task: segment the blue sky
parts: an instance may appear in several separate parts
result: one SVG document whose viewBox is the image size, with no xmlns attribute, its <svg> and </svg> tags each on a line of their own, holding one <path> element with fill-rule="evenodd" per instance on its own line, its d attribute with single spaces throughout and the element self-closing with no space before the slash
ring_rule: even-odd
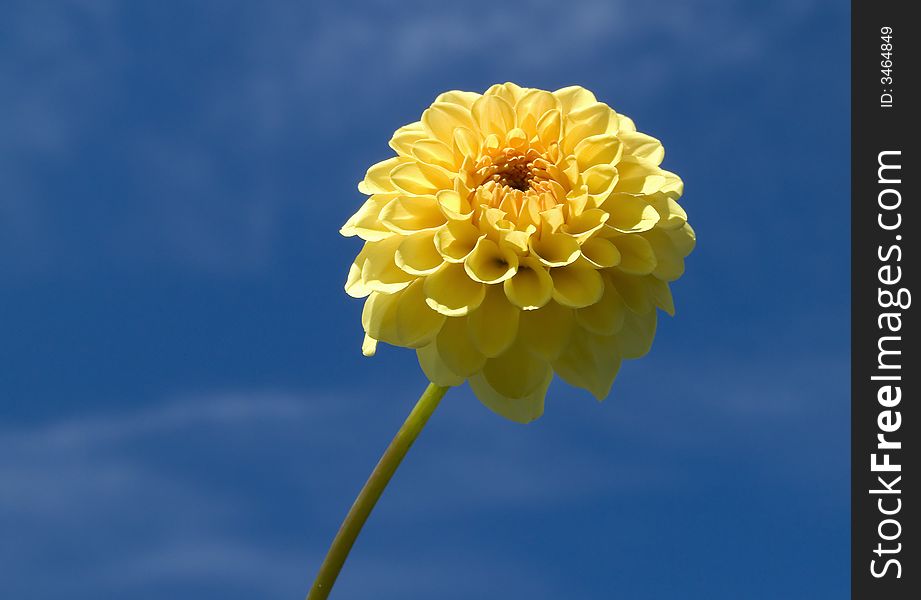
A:
<svg viewBox="0 0 921 600">
<path fill-rule="evenodd" d="M 0 38 L 0 575 L 0 587 L 9 598 L 248 598 L 299 598 L 304 594 L 346 508 L 425 383 L 411 351 L 383 348 L 373 360 L 361 356 L 360 304 L 341 290 L 357 245 L 336 232 L 362 200 L 355 187 L 368 165 L 389 155 L 388 136 L 446 89 L 480 90 L 505 80 L 545 89 L 581 83 L 667 145 L 666 167 L 685 179 L 684 204 L 700 239 L 684 278 L 673 287 L 679 314 L 663 318 L 650 356 L 626 364 L 604 404 L 555 381 L 542 419 L 525 427 L 501 419 L 482 407 L 466 388 L 451 391 L 377 507 L 337 585 L 335 598 L 807 599 L 844 596 L 848 589 L 849 19 L 847 3 L 785 0 L 766 4 L 728 1 L 431 2 L 245 3 L 4 2 Z"/>
</svg>

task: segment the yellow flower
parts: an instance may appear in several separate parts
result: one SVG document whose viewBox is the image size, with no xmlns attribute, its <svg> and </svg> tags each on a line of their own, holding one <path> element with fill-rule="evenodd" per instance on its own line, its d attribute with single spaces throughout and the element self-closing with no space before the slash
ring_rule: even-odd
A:
<svg viewBox="0 0 921 600">
<path fill-rule="evenodd" d="M 342 235 L 359 237 L 366 242 L 350 269 L 345 291 L 356 298 L 367 297 L 361 320 L 366 333 L 363 353 L 373 355 L 378 341 L 417 349 L 419 361 L 429 380 L 444 387 L 468 381 L 477 397 L 492 410 L 515 421 L 526 422 L 542 415 L 544 396 L 554 374 L 602 399 L 608 394 L 622 359 L 637 358 L 649 351 L 656 327 L 656 308 L 675 313 L 668 283 L 680 277 L 696 237 L 677 201 L 684 188 L 680 177 L 659 167 L 665 153 L 659 141 L 636 130 L 635 124 L 577 85 L 550 92 L 507 83 L 493 86 L 483 94 L 455 91 L 440 94 L 418 121 L 397 129 L 389 144 L 398 155 L 371 166 L 358 189 L 370 197 L 341 230 Z"/>
</svg>

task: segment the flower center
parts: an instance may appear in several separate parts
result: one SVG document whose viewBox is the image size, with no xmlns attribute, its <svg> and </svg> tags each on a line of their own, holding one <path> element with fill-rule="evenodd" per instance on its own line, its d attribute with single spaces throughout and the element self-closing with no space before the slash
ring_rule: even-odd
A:
<svg viewBox="0 0 921 600">
<path fill-rule="evenodd" d="M 500 184 L 524 192 L 531 188 L 531 180 L 533 176 L 531 163 L 526 161 L 526 157 L 520 156 L 510 161 L 497 173 L 493 176 L 493 180 Z"/>
<path fill-rule="evenodd" d="M 542 180 L 547 179 L 547 173 L 543 170 L 547 162 L 538 151 L 532 148 L 524 150 L 520 149 L 507 148 L 503 150 L 495 150 L 480 158 L 476 171 L 482 179 L 480 185 L 486 185 L 492 183 L 500 187 L 505 187 L 522 192 L 536 189 Z"/>
<path fill-rule="evenodd" d="M 553 164 L 539 147 L 489 148 L 480 157 L 474 167 L 472 174 L 477 183 L 471 193 L 469 200 L 472 207 L 500 208 L 505 214 L 507 219 L 515 224 L 526 205 L 533 205 L 533 213 L 549 209 L 562 201 L 562 189 L 559 184 L 555 184 L 551 175 Z"/>
</svg>

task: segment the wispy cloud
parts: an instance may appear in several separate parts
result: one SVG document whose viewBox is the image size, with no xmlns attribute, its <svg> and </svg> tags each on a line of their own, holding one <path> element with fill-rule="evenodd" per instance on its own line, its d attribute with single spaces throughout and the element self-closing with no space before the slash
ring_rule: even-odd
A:
<svg viewBox="0 0 921 600">
<path fill-rule="evenodd" d="M 53 214 L 57 203 L 43 192 L 43 183 L 33 167 L 52 161 L 73 161 L 79 140 L 104 116 L 106 100 L 104 95 L 112 86 L 122 62 L 117 30 L 107 1 L 95 2 L 68 1 L 56 4 L 19 2 L 4 6 L 4 21 L 0 28 L 0 186 L 0 267 L 18 271 L 39 266 L 47 267 L 62 249 L 57 247 Z"/>
<path fill-rule="evenodd" d="M 297 395 L 263 393 L 255 397 L 247 394 L 181 398 L 169 403 L 119 415 L 110 413 L 55 422 L 32 428 L 0 428 L 0 437 L 5 443 L 24 450 L 58 451 L 103 449 L 122 442 L 194 427 L 231 428 L 256 425 L 266 421 L 303 420 L 310 411 L 310 405 Z"/>
<path fill-rule="evenodd" d="M 284 596 L 300 594 L 346 506 L 410 406 L 410 400 L 387 401 L 350 392 L 308 393 L 256 391 L 175 396 L 145 408 L 125 408 L 31 425 L 7 425 L 0 429 L 0 517 L 6 533 L 0 547 L 9 590 L 30 590 L 30 598 L 54 597 L 63 577 L 73 597 L 98 597 L 100 590 L 145 598 L 164 590 L 211 589 L 225 597 Z M 827 444 L 846 423 L 827 419 L 847 387 L 833 384 L 847 369 L 837 355 L 803 357 L 801 370 L 763 359 L 720 355 L 701 363 L 670 361 L 668 377 L 660 376 L 661 362 L 654 359 L 627 364 L 612 398 L 603 406 L 559 383 L 553 385 L 545 418 L 525 428 L 489 414 L 466 389 L 451 391 L 390 487 L 353 561 L 343 589 L 380 598 L 473 597 L 478 587 L 472 580 L 501 582 L 497 589 L 530 590 L 528 597 L 553 597 L 562 582 L 477 543 L 444 549 L 401 543 L 386 532 L 410 528 L 424 539 L 430 530 L 459 536 L 467 523 L 502 523 L 511 515 L 566 514 L 597 503 L 627 502 L 653 497 L 679 497 L 701 483 L 689 478 L 688 461 L 710 464 L 714 470 L 742 463 L 775 486 L 812 495 L 846 480 L 846 460 L 839 471 L 830 468 L 829 456 L 845 450 Z M 42 571 L 57 566 L 71 570 L 52 582 L 42 580 Z M 806 442 L 800 423 L 810 423 L 815 442 Z"/>
<path fill-rule="evenodd" d="M 64 585 L 72 598 L 95 597 L 104 592 L 147 598 L 150 591 L 190 589 L 203 586 L 243 597 L 284 597 L 301 594 L 327 540 L 311 532 L 326 531 L 344 508 L 341 496 L 350 495 L 371 464 L 367 444 L 353 444 L 357 436 L 387 437 L 375 419 L 366 419 L 372 402 L 298 394 L 253 393 L 179 397 L 152 408 L 68 419 L 34 426 L 7 426 L 0 430 L 0 516 L 5 533 L 0 549 L 6 588 L 14 593 L 28 589 L 30 598 L 54 597 Z M 536 497 L 549 500 L 579 493 L 575 484 L 553 491 L 566 472 L 562 464 L 522 470 L 514 464 L 528 454 L 526 447 L 504 445 L 498 431 L 479 428 L 477 447 L 470 449 L 468 436 L 449 438 L 447 452 L 421 452 L 415 466 L 426 479 L 439 481 L 432 498 L 416 492 L 426 486 L 402 484 L 384 518 L 396 518 L 406 508 L 415 523 L 454 512 L 465 499 L 481 498 L 481 508 L 517 507 Z M 380 598 L 470 597 L 480 586 L 468 577 L 531 592 L 533 598 L 549 597 L 554 586 L 509 557 L 495 557 L 487 548 L 469 555 L 456 548 L 450 554 L 410 549 L 396 556 L 371 546 L 353 560 L 349 570 L 362 574 L 343 584 L 343 589 Z M 257 499 L 237 486 L 268 467 L 243 463 L 225 484 L 204 475 L 210 466 L 220 473 L 251 452 L 272 467 L 272 477 L 294 497 Z M 290 524 L 299 531 L 293 544 L 282 536 L 252 530 L 276 502 L 301 507 L 307 518 Z M 496 480 L 484 487 L 489 478 L 469 478 L 485 465 Z M 455 490 L 459 504 L 453 507 L 442 500 Z M 41 577 L 46 568 L 59 573 L 52 581 Z M 427 518 L 429 499 L 439 506 Z M 199 468 L 184 468 L 183 463 L 202 464 Z M 419 573 L 408 582 L 405 572 Z"/>
</svg>

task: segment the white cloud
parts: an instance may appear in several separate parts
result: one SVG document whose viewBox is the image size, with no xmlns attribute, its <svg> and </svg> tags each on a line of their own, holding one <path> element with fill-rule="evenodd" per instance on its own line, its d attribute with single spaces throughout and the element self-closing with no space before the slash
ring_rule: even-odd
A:
<svg viewBox="0 0 921 600">
<path fill-rule="evenodd" d="M 105 99 L 96 92 L 108 90 L 121 64 L 121 54 L 108 1 L 92 2 L 69 1 L 56 4 L 24 2 L 14 7 L 5 7 L 3 36 L 0 40 L 0 267 L 14 272 L 47 266 L 59 256 L 52 225 L 55 200 L 44 196 L 40 179 L 31 170 L 34 161 L 43 166 L 48 160 L 71 160 L 79 138 L 93 127 L 104 111 Z"/>
<path fill-rule="evenodd" d="M 124 408 L 30 425 L 0 428 L 0 520 L 13 544 L 0 544 L 0 560 L 16 577 L 9 586 L 31 585 L 58 559 L 80 572 L 66 582 L 76 597 L 113 589 L 124 595 L 152 588 L 216 585 L 264 597 L 302 593 L 338 520 L 412 403 L 408 393 L 395 389 L 391 400 L 339 392 L 318 393 L 256 392 L 177 396 L 145 408 Z M 755 470 L 773 486 L 814 493 L 846 479 L 846 459 L 838 472 L 829 469 L 829 457 L 845 451 L 828 443 L 845 423 L 836 389 L 828 379 L 847 369 L 836 356 L 802 357 L 802 369 L 756 357 L 710 356 L 705 364 L 672 362 L 667 377 L 661 377 L 662 362 L 652 358 L 626 364 L 613 396 L 603 406 L 559 383 L 553 385 L 545 418 L 527 428 L 498 418 L 479 405 L 467 389 L 451 391 L 420 438 L 375 513 L 373 525 L 351 563 L 342 589 L 361 596 L 378 589 L 378 597 L 431 597 L 446 589 L 459 598 L 476 595 L 475 580 L 495 580 L 500 589 L 531 590 L 529 597 L 553 597 L 558 581 L 478 543 L 445 550 L 403 544 L 391 534 L 407 528 L 423 538 L 442 530 L 456 536 L 464 523 L 488 523 L 511 514 L 552 514 L 608 499 L 620 502 L 681 494 L 695 487 L 686 461 L 712 462 L 723 453 Z M 34 584 L 31 598 L 53 597 L 61 582 Z M 815 441 L 797 437 L 809 422 Z M 705 435 L 688 424 L 707 422 Z M 287 524 L 271 523 L 281 515 Z"/>
<path fill-rule="evenodd" d="M 14 592 L 28 588 L 31 598 L 54 597 L 63 585 L 73 597 L 91 597 L 106 589 L 132 596 L 143 590 L 207 585 L 263 597 L 283 597 L 302 593 L 326 545 L 325 532 L 342 515 L 344 494 L 350 496 L 371 467 L 366 443 L 355 444 L 356 436 L 386 437 L 379 420 L 366 418 L 375 401 L 293 394 L 256 393 L 181 397 L 151 408 L 67 419 L 42 425 L 9 427 L 0 430 L 0 521 L 4 521 L 5 543 L 0 544 L 0 560 L 14 577 L 5 585 Z M 365 595 L 375 590 L 375 597 L 427 597 L 447 589 L 453 598 L 476 589 L 470 575 L 543 595 L 550 587 L 510 557 L 493 557 L 488 547 L 469 555 L 455 549 L 450 555 L 417 548 L 394 556 L 372 542 L 349 563 L 353 575 L 341 587 Z M 463 470 L 478 469 L 476 462 L 487 459 L 493 471 L 515 472 L 523 449 L 508 452 L 486 434 L 466 461 L 455 446 L 437 459 L 429 438 L 428 460 L 417 461 L 424 477 L 472 497 L 490 498 L 489 508 L 520 505 L 535 493 L 546 498 L 553 482 L 537 483 L 555 472 L 526 471 L 480 491 L 466 486 L 483 484 L 466 479 Z M 266 503 L 255 503 L 241 487 L 265 470 L 295 497 L 273 501 L 294 503 L 306 516 L 293 522 L 302 535 L 294 546 L 251 529 L 268 517 Z M 451 507 L 440 501 L 439 515 L 429 514 L 421 485 L 404 482 L 387 512 L 379 511 L 383 524 L 404 506 L 417 524 L 443 516 Z M 222 470 L 252 452 L 266 464 L 248 465 L 228 489 L 209 482 L 208 470 Z M 61 572 L 54 580 L 42 579 L 48 569 Z M 186 460 L 201 466 L 190 470 L 182 465 Z M 322 463 L 322 479 L 312 476 Z M 169 452 L 182 447 L 181 459 Z M 408 581 L 406 573 L 420 573 Z M 492 457 L 481 453 L 492 447 Z M 452 441 L 466 446 L 468 439 Z"/>
<path fill-rule="evenodd" d="M 121 414 L 106 414 L 89 417 L 78 417 L 29 429 L 0 429 L 0 440 L 21 449 L 67 452 L 71 450 L 83 451 L 107 447 L 128 440 L 197 426 L 230 428 L 253 425 L 268 420 L 304 419 L 310 412 L 310 405 L 297 395 L 260 393 L 256 396 L 244 394 L 181 398 L 172 402 L 140 411 Z"/>
</svg>

